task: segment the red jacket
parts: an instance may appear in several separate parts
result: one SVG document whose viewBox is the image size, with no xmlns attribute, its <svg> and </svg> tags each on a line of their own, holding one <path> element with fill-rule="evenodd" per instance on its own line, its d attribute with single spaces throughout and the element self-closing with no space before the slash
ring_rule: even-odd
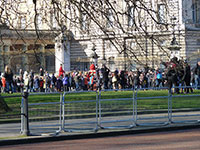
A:
<svg viewBox="0 0 200 150">
<path fill-rule="evenodd" d="M 60 77 L 62 74 L 62 77 L 65 72 L 62 67 L 62 65 L 59 69 L 59 75 Z"/>
</svg>

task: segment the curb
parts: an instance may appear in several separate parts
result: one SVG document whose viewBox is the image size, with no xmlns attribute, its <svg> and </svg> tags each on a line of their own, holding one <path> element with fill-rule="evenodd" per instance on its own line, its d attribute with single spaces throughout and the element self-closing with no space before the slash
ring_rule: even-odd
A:
<svg viewBox="0 0 200 150">
<path fill-rule="evenodd" d="M 184 125 L 176 126 L 160 127 L 156 127 L 147 129 L 141 129 L 133 130 L 135 129 L 112 131 L 107 130 L 106 132 L 88 133 L 83 133 L 72 135 L 68 135 L 50 136 L 42 136 L 36 137 L 38 136 L 33 137 L 30 136 L 25 138 L 15 139 L 4 140 L 0 140 L 0 146 L 14 145 L 25 144 L 31 144 L 43 142 L 59 141 L 66 140 L 75 140 L 79 139 L 96 138 L 107 137 L 123 135 L 140 134 L 145 133 L 160 132 L 173 131 L 178 130 L 193 129 L 200 128 L 200 124 L 196 125 L 192 124 L 194 125 Z"/>
</svg>

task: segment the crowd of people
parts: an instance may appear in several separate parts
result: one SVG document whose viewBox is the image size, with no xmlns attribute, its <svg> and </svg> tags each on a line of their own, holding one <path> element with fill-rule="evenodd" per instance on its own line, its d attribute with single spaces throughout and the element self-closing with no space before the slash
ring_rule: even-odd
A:
<svg viewBox="0 0 200 150">
<path fill-rule="evenodd" d="M 142 69 L 138 69 L 135 71 L 128 71 L 120 70 L 110 71 L 110 69 L 103 64 L 101 68 L 97 68 L 93 63 L 88 71 L 76 71 L 66 72 L 63 70 L 62 63 L 60 66 L 59 72 L 56 76 L 54 73 L 50 75 L 47 71 L 45 71 L 41 67 L 38 73 L 35 73 L 31 70 L 30 72 L 24 71 L 21 68 L 18 75 L 14 75 L 10 67 L 8 66 L 5 67 L 5 72 L 1 76 L 0 84 L 1 88 L 1 92 L 9 93 L 29 91 L 27 92 L 51 92 L 74 91 L 86 90 L 109 89 L 145 88 L 152 87 L 164 87 L 168 86 L 170 89 L 174 86 L 176 87 L 174 91 L 176 93 L 186 93 L 193 92 L 193 88 L 188 87 L 192 85 L 197 87 L 200 86 L 200 60 L 197 64 L 193 70 L 190 66 L 186 61 L 179 60 L 175 57 L 170 61 L 162 64 L 166 66 L 164 70 L 158 69 L 160 68 L 152 69 L 146 67 Z M 176 88 L 181 85 L 182 86 L 188 86 L 185 88 Z"/>
</svg>

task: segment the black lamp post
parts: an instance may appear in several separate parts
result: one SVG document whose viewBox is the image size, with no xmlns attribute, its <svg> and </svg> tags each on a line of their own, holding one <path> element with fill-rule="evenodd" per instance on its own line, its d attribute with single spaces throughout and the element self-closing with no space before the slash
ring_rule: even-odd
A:
<svg viewBox="0 0 200 150">
<path fill-rule="evenodd" d="M 95 67 L 96 69 L 98 66 L 98 59 L 99 57 L 96 52 L 96 45 L 94 43 L 92 48 L 93 54 L 92 52 L 91 57 L 93 60 Z"/>
<path fill-rule="evenodd" d="M 168 48 L 171 52 L 171 57 L 175 57 L 179 58 L 180 56 L 179 52 L 181 48 L 177 41 L 176 40 L 175 33 L 175 29 L 176 23 L 175 25 L 176 17 L 172 16 L 174 17 L 171 18 L 173 30 L 173 37 L 171 42 L 169 46 L 168 47 Z"/>
<path fill-rule="evenodd" d="M 96 86 L 96 90 L 99 89 L 99 80 L 98 76 L 99 78 L 98 73 L 98 59 L 99 57 L 96 52 L 96 46 L 94 43 L 92 48 L 93 54 L 92 52 L 91 57 L 93 60 L 95 66 L 95 70 L 96 72 L 95 76 L 96 80 L 95 78 Z"/>
</svg>

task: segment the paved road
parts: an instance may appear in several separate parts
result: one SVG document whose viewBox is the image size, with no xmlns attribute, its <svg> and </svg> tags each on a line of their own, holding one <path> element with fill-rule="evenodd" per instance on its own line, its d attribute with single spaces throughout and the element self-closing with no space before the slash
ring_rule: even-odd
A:
<svg viewBox="0 0 200 150">
<path fill-rule="evenodd" d="M 128 135 L 113 137 L 95 138 L 87 139 L 71 140 L 52 142 L 41 143 L 33 144 L 17 145 L 0 147 L 0 150 L 35 150 L 39 149 L 46 150 L 199 150 L 200 148 L 200 130 L 198 129 L 191 129 L 189 130 L 184 130 L 164 132 L 147 133 L 143 134 Z"/>
</svg>

